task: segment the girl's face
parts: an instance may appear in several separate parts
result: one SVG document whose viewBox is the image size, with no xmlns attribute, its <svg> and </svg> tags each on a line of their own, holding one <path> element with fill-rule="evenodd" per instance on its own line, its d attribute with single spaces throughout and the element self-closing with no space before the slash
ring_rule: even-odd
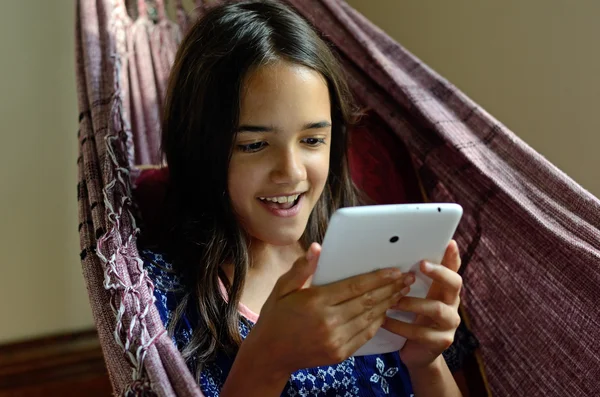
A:
<svg viewBox="0 0 600 397">
<path fill-rule="evenodd" d="M 328 176 L 331 138 L 331 114 L 329 93 L 327 83 L 318 72 L 300 65 L 280 61 L 259 68 L 249 73 L 243 85 L 241 99 L 240 119 L 228 176 L 228 188 L 233 208 L 245 230 L 254 238 L 269 244 L 285 245 L 297 242 L 304 232 L 310 215 L 323 190 Z"/>
</svg>

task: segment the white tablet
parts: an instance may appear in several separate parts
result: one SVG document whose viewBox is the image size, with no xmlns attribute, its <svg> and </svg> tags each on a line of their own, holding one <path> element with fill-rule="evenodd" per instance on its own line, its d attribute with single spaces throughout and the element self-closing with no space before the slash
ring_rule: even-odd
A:
<svg viewBox="0 0 600 397">
<path fill-rule="evenodd" d="M 440 264 L 447 247 L 455 232 L 462 215 L 462 207 L 457 204 L 428 203 L 423 204 L 380 205 L 343 208 L 335 212 L 331 219 L 322 245 L 322 249 L 318 265 L 312 281 L 312 285 L 323 285 L 375 270 L 388 267 L 398 267 L 404 272 L 414 271 L 416 279 L 408 296 L 425 298 L 432 281 L 419 271 L 419 261 L 424 260 Z M 356 352 L 355 356 L 386 353 L 400 350 L 404 344 L 406 339 L 381 328 L 374 337 Z M 414 321 L 414 314 L 389 309 L 388 316 L 400 320 L 410 322 Z"/>
</svg>

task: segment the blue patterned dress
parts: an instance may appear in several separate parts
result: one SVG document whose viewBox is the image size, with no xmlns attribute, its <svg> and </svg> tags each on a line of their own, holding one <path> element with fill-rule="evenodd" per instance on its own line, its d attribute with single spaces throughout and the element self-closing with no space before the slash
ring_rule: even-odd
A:
<svg viewBox="0 0 600 397">
<path fill-rule="evenodd" d="M 345 397 L 362 396 L 366 397 L 393 396 L 413 396 L 411 384 L 407 369 L 400 360 L 399 354 L 397 352 L 379 355 L 352 357 L 336 365 L 318 367 L 299 370 L 292 374 L 280 396 L 320 396 Z M 182 286 L 170 263 L 160 254 L 145 250 L 142 254 L 144 266 L 155 285 L 156 304 L 164 325 L 168 326 L 181 295 Z M 200 376 L 200 388 L 206 397 L 218 397 L 233 363 L 233 359 L 220 353 L 215 361 L 205 367 Z M 173 339 L 180 351 L 191 339 L 194 321 L 193 310 L 188 310 L 177 325 Z M 247 336 L 253 324 L 250 320 L 246 322 L 251 325 L 240 322 L 239 329 L 242 339 Z M 193 362 L 190 369 L 194 373 Z"/>
</svg>

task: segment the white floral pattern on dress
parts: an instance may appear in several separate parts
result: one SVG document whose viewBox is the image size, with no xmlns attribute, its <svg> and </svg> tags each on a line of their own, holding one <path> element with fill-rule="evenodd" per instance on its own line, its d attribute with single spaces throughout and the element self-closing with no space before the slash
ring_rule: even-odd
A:
<svg viewBox="0 0 600 397">
<path fill-rule="evenodd" d="M 389 386 L 388 382 L 385 378 L 391 378 L 398 373 L 398 367 L 391 367 L 385 370 L 385 366 L 383 361 L 378 357 L 376 360 L 376 366 L 380 374 L 373 374 L 369 380 L 374 383 L 379 383 L 381 387 L 385 394 L 389 394 Z"/>
<path fill-rule="evenodd" d="M 287 392 L 287 396 L 291 397 L 302 396 L 320 396 L 326 394 L 331 389 L 342 392 L 345 390 L 359 391 L 356 385 L 356 380 L 353 369 L 355 362 L 355 358 L 351 357 L 334 366 L 323 367 L 298 371 L 292 374 L 288 383 L 292 387 L 288 387 Z M 353 397 L 359 394 L 352 394 L 348 391 L 344 395 L 339 394 L 335 394 L 340 397 Z M 300 389 L 295 389 L 300 385 Z"/>
</svg>

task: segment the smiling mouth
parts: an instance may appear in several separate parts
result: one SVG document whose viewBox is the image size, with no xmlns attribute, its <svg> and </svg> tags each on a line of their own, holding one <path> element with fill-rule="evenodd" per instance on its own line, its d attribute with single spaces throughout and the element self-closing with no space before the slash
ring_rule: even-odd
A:
<svg viewBox="0 0 600 397">
<path fill-rule="evenodd" d="M 271 197 L 268 198 L 262 197 L 257 198 L 263 203 L 269 207 L 276 209 L 286 210 L 295 207 L 298 203 L 300 199 L 305 193 L 295 195 L 291 196 Z"/>
</svg>

